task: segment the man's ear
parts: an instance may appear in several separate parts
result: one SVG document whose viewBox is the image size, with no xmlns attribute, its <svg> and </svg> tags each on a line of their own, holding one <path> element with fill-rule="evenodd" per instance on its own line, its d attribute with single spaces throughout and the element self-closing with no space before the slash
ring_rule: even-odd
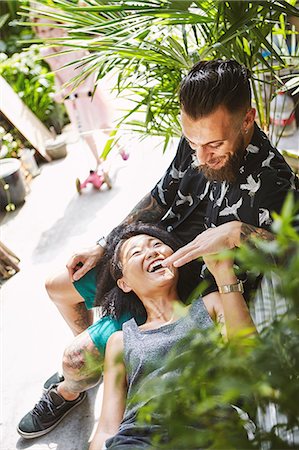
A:
<svg viewBox="0 0 299 450">
<path fill-rule="evenodd" d="M 244 131 L 249 129 L 252 126 L 255 119 L 256 113 L 256 109 L 254 108 L 250 108 L 246 113 L 243 123 L 243 125 Z"/>
<path fill-rule="evenodd" d="M 132 291 L 131 287 L 127 284 L 123 277 L 117 280 L 117 282 L 118 287 L 123 291 L 123 292 L 128 293 Z"/>
</svg>

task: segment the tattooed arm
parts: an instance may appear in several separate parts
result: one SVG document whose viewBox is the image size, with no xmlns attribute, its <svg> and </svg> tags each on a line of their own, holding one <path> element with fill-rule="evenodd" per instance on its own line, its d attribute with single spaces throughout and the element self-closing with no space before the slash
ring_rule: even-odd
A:
<svg viewBox="0 0 299 450">
<path fill-rule="evenodd" d="M 256 227 L 252 225 L 244 223 L 241 223 L 240 238 L 240 242 L 246 242 L 251 241 L 251 240 L 256 238 L 263 239 L 269 241 L 271 241 L 275 239 L 275 238 L 274 234 L 264 229 Z"/>
<path fill-rule="evenodd" d="M 226 249 L 230 249 L 240 246 L 242 242 L 249 241 L 257 237 L 267 240 L 274 240 L 274 235 L 266 230 L 247 224 L 237 221 L 232 221 L 206 230 L 200 234 L 192 241 L 174 253 L 163 261 L 163 266 L 172 266 L 179 267 L 193 260 L 205 255 L 218 253 Z"/>
<path fill-rule="evenodd" d="M 120 225 L 126 225 L 137 221 L 141 221 L 147 223 L 157 223 L 163 216 L 166 212 L 167 208 L 162 208 L 158 203 L 154 197 L 149 193 L 138 203 Z"/>
</svg>

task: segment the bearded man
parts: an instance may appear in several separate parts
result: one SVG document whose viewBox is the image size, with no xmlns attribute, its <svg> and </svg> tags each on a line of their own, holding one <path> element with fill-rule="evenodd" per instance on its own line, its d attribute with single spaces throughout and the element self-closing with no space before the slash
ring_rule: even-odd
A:
<svg viewBox="0 0 299 450">
<path fill-rule="evenodd" d="M 143 198 L 122 223 L 126 224 L 136 221 L 159 224 L 168 231 L 175 234 L 185 245 L 164 261 L 163 265 L 180 266 L 203 255 L 218 252 L 223 249 L 236 247 L 255 236 L 271 241 L 274 237 L 270 230 L 273 212 L 279 213 L 289 191 L 294 191 L 295 198 L 299 199 L 299 184 L 297 178 L 278 151 L 274 148 L 255 122 L 256 111 L 251 105 L 251 91 L 248 70 L 233 60 L 200 61 L 196 64 L 182 82 L 180 90 L 181 120 L 183 133 L 176 155 L 165 174 L 150 193 Z M 18 431 L 24 438 L 33 438 L 45 434 L 55 427 L 69 411 L 85 399 L 85 390 L 97 384 L 101 374 L 101 365 L 107 340 L 113 332 L 121 329 L 123 323 L 131 317 L 128 311 L 119 322 L 112 317 L 105 317 L 92 324 L 89 310 L 94 306 L 96 286 L 96 266 L 102 258 L 106 238 L 101 238 L 96 246 L 87 251 L 73 256 L 67 266 L 68 270 L 48 280 L 46 286 L 49 294 L 75 335 L 78 335 L 71 346 L 65 351 L 63 365 L 63 377 L 56 374 L 45 383 L 46 392 L 36 406 L 19 422 Z M 206 291 L 206 296 L 215 294 L 217 287 L 213 280 Z M 194 274 L 193 287 L 199 282 L 199 275 L 206 277 L 204 271 Z M 243 290 L 242 282 L 229 287 L 234 290 Z M 117 236 L 117 229 L 107 239 Z M 101 272 L 97 280 L 101 283 Z"/>
</svg>

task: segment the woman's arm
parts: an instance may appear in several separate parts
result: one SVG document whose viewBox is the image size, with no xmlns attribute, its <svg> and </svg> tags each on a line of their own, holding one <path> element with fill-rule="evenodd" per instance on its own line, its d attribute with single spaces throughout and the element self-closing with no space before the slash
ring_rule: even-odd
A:
<svg viewBox="0 0 299 450">
<path fill-rule="evenodd" d="M 104 386 L 102 408 L 99 422 L 94 436 L 90 445 L 89 450 L 101 450 L 105 441 L 110 437 L 117 433 L 124 413 L 125 408 L 127 384 L 126 383 L 126 372 L 122 357 L 123 347 L 123 334 L 121 331 L 113 334 L 108 340 L 106 349 L 104 369 Z"/>
<path fill-rule="evenodd" d="M 218 302 L 217 299 L 214 303 L 215 314 L 220 322 L 223 315 L 224 319 L 227 338 L 230 339 L 244 330 L 251 334 L 256 332 L 255 326 L 250 315 L 248 308 L 242 293 L 240 292 L 232 292 L 228 293 L 219 293 Z M 215 255 L 204 256 L 205 263 L 215 279 L 218 287 L 230 285 L 236 285 L 238 281 L 233 269 L 233 261 L 228 259 L 222 260 L 218 260 Z"/>
</svg>

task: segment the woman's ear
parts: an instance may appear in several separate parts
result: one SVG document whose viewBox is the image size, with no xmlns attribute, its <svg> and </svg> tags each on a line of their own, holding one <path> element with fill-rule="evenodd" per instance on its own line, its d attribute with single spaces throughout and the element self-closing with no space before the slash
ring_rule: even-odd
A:
<svg viewBox="0 0 299 450">
<path fill-rule="evenodd" d="M 123 291 L 123 292 L 128 293 L 132 291 L 131 287 L 127 284 L 123 277 L 117 280 L 117 282 L 118 287 Z"/>
</svg>

